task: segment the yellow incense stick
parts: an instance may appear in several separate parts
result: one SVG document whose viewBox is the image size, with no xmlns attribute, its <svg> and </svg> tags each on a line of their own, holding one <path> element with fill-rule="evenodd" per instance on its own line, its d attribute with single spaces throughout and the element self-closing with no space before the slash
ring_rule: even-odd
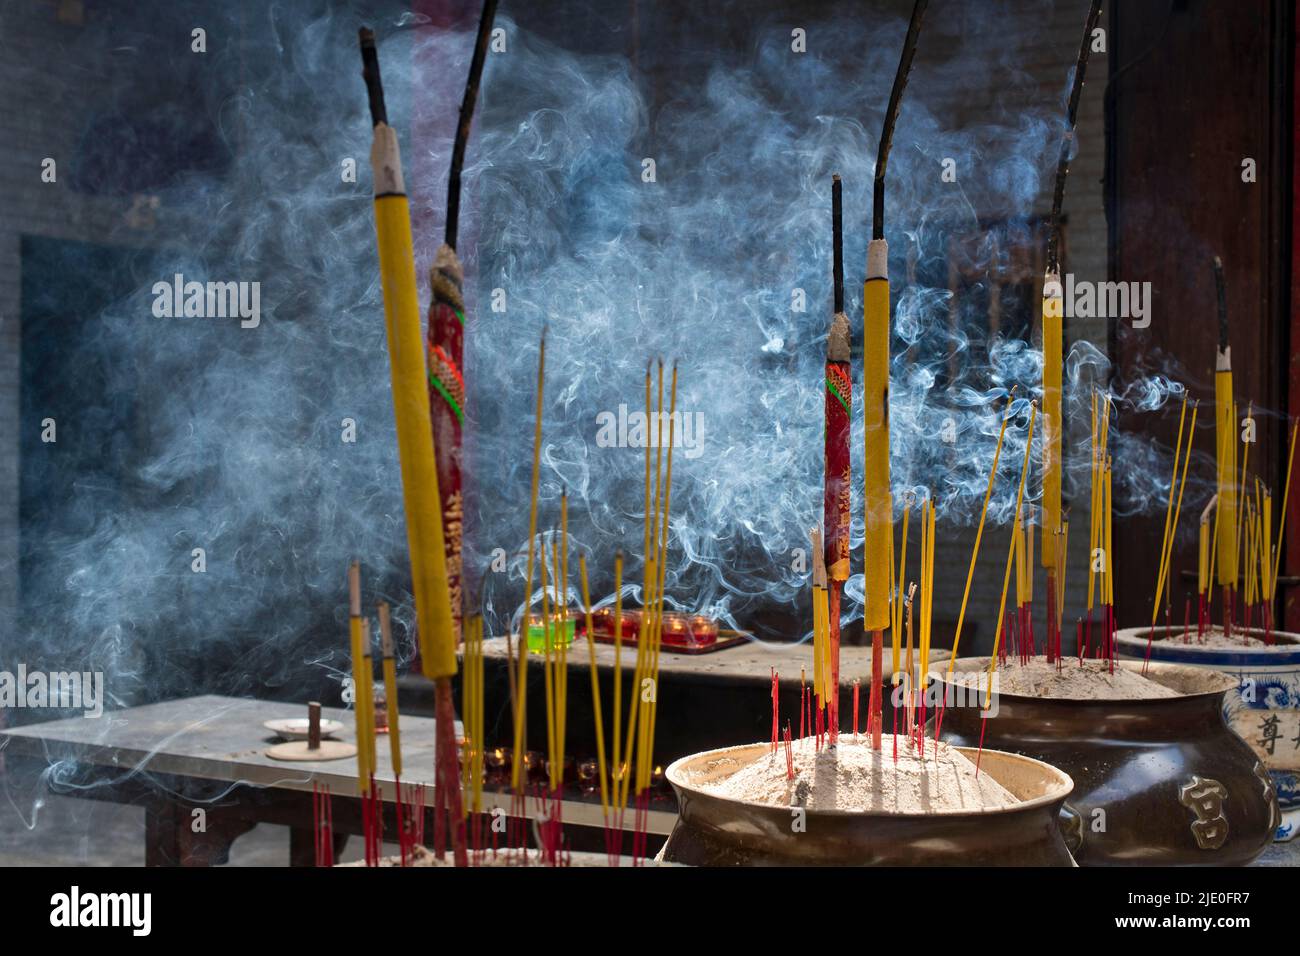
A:
<svg viewBox="0 0 1300 956">
<path fill-rule="evenodd" d="M 596 661 L 594 631 L 588 584 L 588 575 L 584 555 L 579 555 L 580 580 L 585 618 L 595 730 L 599 784 L 603 817 L 607 822 L 609 814 L 609 799 L 600 686 Z"/>
<path fill-rule="evenodd" d="M 897 683 L 900 666 L 902 602 L 900 599 L 902 584 L 905 579 L 905 568 L 907 552 L 907 542 L 910 518 L 911 502 L 911 494 L 905 497 L 905 507 L 903 519 L 898 573 L 894 580 L 894 605 L 896 609 L 892 622 L 891 633 L 892 666 L 895 685 Z"/>
<path fill-rule="evenodd" d="M 868 634 L 890 627 L 892 596 L 888 588 L 893 552 L 893 523 L 890 478 L 889 375 L 890 339 L 890 288 L 887 265 L 888 247 L 884 239 L 873 239 L 868 246 L 867 271 L 864 290 L 863 393 L 864 425 L 864 512 L 865 516 L 864 579 L 864 629 Z"/>
<path fill-rule="evenodd" d="M 366 739 L 366 758 L 368 775 L 373 776 L 377 770 L 377 748 L 374 700 L 374 677 L 371 646 L 370 622 L 368 618 L 362 618 L 362 676 L 361 695 L 364 705 L 363 733 Z"/>
<path fill-rule="evenodd" d="M 1235 494 L 1239 503 L 1243 498 L 1248 503 L 1249 497 L 1247 478 L 1247 471 L 1249 456 L 1249 447 L 1250 443 L 1245 441 L 1243 436 L 1241 443 L 1244 447 L 1239 481 L 1236 487 Z M 1233 544 L 1234 566 L 1239 563 L 1242 544 L 1243 518 L 1242 505 L 1238 503 L 1237 524 L 1233 533 Z M 1253 402 L 1248 404 L 1247 420 L 1253 418 Z M 1234 574 L 1233 582 L 1235 587 L 1238 574 Z M 1237 426 L 1236 417 L 1234 411 L 1234 431 Z M 1236 442 L 1234 433 L 1233 449 L 1235 454 Z"/>
<path fill-rule="evenodd" d="M 349 565 L 348 578 L 349 600 L 349 623 L 350 649 L 352 669 L 354 716 L 354 728 L 357 744 L 357 756 L 358 788 L 361 795 L 368 792 L 368 769 L 369 763 L 365 748 L 367 736 L 364 732 L 365 722 L 364 704 L 361 692 L 364 680 L 363 659 L 363 630 L 361 610 L 359 563 L 354 561 Z"/>
<path fill-rule="evenodd" d="M 514 749 L 511 772 L 512 789 L 519 790 L 523 781 L 522 770 L 524 764 L 527 704 L 528 637 L 536 543 L 543 402 L 544 395 L 545 333 L 543 332 L 539 346 L 530 502 L 530 510 L 525 587 L 518 646 L 519 651 L 516 704 L 514 718 Z"/>
<path fill-rule="evenodd" d="M 666 462 L 658 564 L 659 580 L 657 589 L 658 605 L 654 638 L 652 668 L 652 697 L 648 703 L 649 725 L 646 730 L 646 759 L 642 789 L 649 786 L 653 767 L 653 747 L 657 718 L 659 659 L 662 640 L 662 627 L 671 495 L 673 456 L 673 447 L 675 443 L 675 429 L 678 370 L 674 362 L 671 384 L 671 396 L 669 418 L 669 441 Z"/>
<path fill-rule="evenodd" d="M 391 631 L 390 609 L 387 602 L 379 602 L 378 611 L 380 628 L 383 676 L 385 691 L 390 755 L 395 775 L 400 778 L 402 769 L 398 698 L 395 662 L 395 649 Z"/>
<path fill-rule="evenodd" d="M 969 597 L 989 504 L 996 476 L 1009 417 L 1004 410 L 989 476 L 969 565 L 968 572 L 955 631 L 952 651 L 948 671 L 950 676 L 958 656 L 958 648 Z M 1008 397 L 1008 409 L 1014 393 L 1014 389 Z"/>
<path fill-rule="evenodd" d="M 1187 396 L 1185 391 L 1181 407 L 1178 433 L 1168 494 L 1165 518 L 1158 570 L 1157 584 L 1152 614 L 1152 626 L 1156 623 L 1165 577 L 1165 557 L 1169 550 L 1175 494 L 1181 456 L 1187 405 Z"/>
<path fill-rule="evenodd" d="M 1291 437 L 1281 510 L 1279 520 L 1278 544 L 1276 553 L 1273 559 L 1273 569 L 1270 580 L 1276 581 L 1279 573 L 1284 533 L 1288 517 L 1287 507 L 1291 482 L 1292 466 L 1294 461 L 1297 439 L 1297 432 L 1300 428 L 1300 420 L 1294 424 Z"/>
<path fill-rule="evenodd" d="M 992 677 L 996 669 L 1001 638 L 1002 628 L 1016 547 L 1016 534 L 1013 534 L 1006 562 L 999 610 L 994 633 L 994 643 L 988 671 L 989 683 L 986 694 L 985 709 L 987 710 L 992 688 Z M 1031 402 L 1031 410 L 1025 448 L 1025 454 L 1017 494 L 1016 506 L 1012 527 L 1019 528 L 1021 521 L 1024 492 L 1031 457 L 1033 432 L 1037 413 L 1037 402 Z"/>
<path fill-rule="evenodd" d="M 622 673 L 622 589 L 623 555 L 620 550 L 615 557 L 615 604 L 614 619 L 615 665 L 613 692 L 613 702 L 612 753 L 610 767 L 611 774 L 619 774 L 622 765 L 620 758 L 621 752 L 620 748 Z"/>
<path fill-rule="evenodd" d="M 1059 274 L 1050 272 L 1045 276 L 1042 295 L 1043 397 L 1042 445 L 1043 465 L 1043 507 L 1041 557 L 1043 568 L 1054 568 L 1056 563 L 1055 536 L 1060 527 L 1062 500 L 1062 438 L 1064 430 L 1062 399 L 1063 341 L 1063 297 Z"/>
<path fill-rule="evenodd" d="M 540 556 L 541 620 L 543 655 L 544 697 L 547 726 L 547 756 L 551 765 L 548 769 L 548 781 L 553 790 L 555 786 L 554 775 L 554 760 L 556 751 L 555 690 L 552 663 L 552 635 L 550 625 L 551 616 L 548 583 L 548 569 L 549 559 L 546 544 L 542 543 Z"/>
</svg>

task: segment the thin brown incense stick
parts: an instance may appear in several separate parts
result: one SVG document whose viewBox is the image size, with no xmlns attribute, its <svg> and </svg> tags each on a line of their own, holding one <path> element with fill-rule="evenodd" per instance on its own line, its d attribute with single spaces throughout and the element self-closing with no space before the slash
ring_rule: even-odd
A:
<svg viewBox="0 0 1300 956">
<path fill-rule="evenodd" d="M 523 779 L 521 773 L 525 750 L 528 652 L 527 637 L 535 557 L 535 543 L 537 522 L 544 387 L 545 352 L 545 331 L 543 331 L 539 346 L 530 505 L 529 531 L 525 590 L 520 629 L 518 675 L 516 681 L 516 705 L 514 717 L 514 751 L 512 763 L 512 789 L 519 790 Z"/>
</svg>

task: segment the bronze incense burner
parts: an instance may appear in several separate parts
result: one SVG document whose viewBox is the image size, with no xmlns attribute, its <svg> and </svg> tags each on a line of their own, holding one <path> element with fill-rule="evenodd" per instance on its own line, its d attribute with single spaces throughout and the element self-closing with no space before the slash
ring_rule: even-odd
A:
<svg viewBox="0 0 1300 956">
<path fill-rule="evenodd" d="M 1069 847 L 1080 865 L 1244 865 L 1255 859 L 1268 845 L 1280 816 L 1273 784 L 1253 750 L 1226 724 L 1222 711 L 1224 696 L 1236 683 L 1226 675 L 1175 665 L 1151 663 L 1146 677 L 1180 693 L 1175 698 L 1098 700 L 1030 697 L 998 693 L 996 715 L 983 722 L 976 706 L 947 706 L 942 725 L 943 738 L 956 746 L 977 743 L 984 726 L 984 746 L 1025 754 L 1060 768 L 1073 778 L 1074 788 L 1061 821 Z M 980 668 L 980 659 L 957 660 L 957 670 Z M 1121 662 L 1117 666 L 1141 671 L 1141 663 Z"/>
<path fill-rule="evenodd" d="M 677 760 L 667 768 L 667 777 L 678 797 L 679 817 L 659 858 L 663 861 L 701 866 L 872 865 L 1070 866 L 1072 861 L 1056 822 L 1072 786 L 1069 776 L 1043 762 L 1017 755 L 984 750 L 980 768 L 1023 801 L 1015 806 L 987 810 L 906 815 L 865 812 L 805 810 L 804 832 L 793 832 L 791 808 L 740 801 L 712 794 L 702 787 L 725 778 L 769 751 L 769 745 L 761 743 L 704 752 Z M 965 748 L 964 753 L 974 761 L 976 752 Z"/>
</svg>

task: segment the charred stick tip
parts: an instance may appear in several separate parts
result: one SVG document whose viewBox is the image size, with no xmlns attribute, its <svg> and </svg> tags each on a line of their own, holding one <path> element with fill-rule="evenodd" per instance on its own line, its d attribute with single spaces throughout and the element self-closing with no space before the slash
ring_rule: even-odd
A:
<svg viewBox="0 0 1300 956">
<path fill-rule="evenodd" d="M 364 27 L 359 30 L 359 40 L 363 66 L 362 76 L 366 84 L 372 125 L 387 124 L 386 108 L 378 59 L 374 30 Z"/>
</svg>

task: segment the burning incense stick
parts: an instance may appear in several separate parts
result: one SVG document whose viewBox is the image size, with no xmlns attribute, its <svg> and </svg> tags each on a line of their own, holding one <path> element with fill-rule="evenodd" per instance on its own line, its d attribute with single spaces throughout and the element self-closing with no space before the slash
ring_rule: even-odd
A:
<svg viewBox="0 0 1300 956">
<path fill-rule="evenodd" d="M 1043 390 L 1042 401 L 1043 507 L 1041 561 L 1048 574 L 1048 593 L 1054 596 L 1057 536 L 1061 526 L 1062 492 L 1062 439 L 1064 432 L 1062 395 L 1063 341 L 1063 303 L 1059 257 L 1061 213 L 1080 100 L 1094 31 L 1100 14 L 1101 0 L 1092 0 L 1079 49 L 1067 111 L 1067 128 L 1063 134 L 1059 152 L 1049 230 L 1046 274 L 1044 279 L 1042 304 Z M 1054 623 L 1049 613 L 1049 641 L 1053 639 Z"/>
<path fill-rule="evenodd" d="M 374 131 L 371 159 L 375 182 L 375 215 L 405 511 L 423 674 L 435 682 L 435 708 L 438 716 L 439 774 L 450 800 L 459 803 L 458 769 L 450 679 L 456 672 L 456 638 L 447 573 L 445 545 L 420 319 L 409 212 L 396 133 L 388 124 L 374 34 L 368 29 L 360 30 L 360 45 Z M 461 821 L 456 807 L 453 841 L 458 866 L 467 863 Z"/>
<path fill-rule="evenodd" d="M 873 749 L 880 750 L 880 722 L 883 704 L 882 681 L 882 630 L 890 626 L 893 597 L 888 586 L 893 553 L 893 524 L 890 482 L 889 397 L 890 313 L 887 242 L 884 227 L 886 173 L 893 135 L 928 0 L 916 0 L 913 10 L 891 93 L 877 154 L 873 191 L 873 234 L 868 246 L 866 278 L 864 288 L 863 391 L 865 452 L 864 459 L 864 501 L 865 525 L 864 574 L 864 629 L 872 635 L 872 682 L 869 715 Z"/>
</svg>

